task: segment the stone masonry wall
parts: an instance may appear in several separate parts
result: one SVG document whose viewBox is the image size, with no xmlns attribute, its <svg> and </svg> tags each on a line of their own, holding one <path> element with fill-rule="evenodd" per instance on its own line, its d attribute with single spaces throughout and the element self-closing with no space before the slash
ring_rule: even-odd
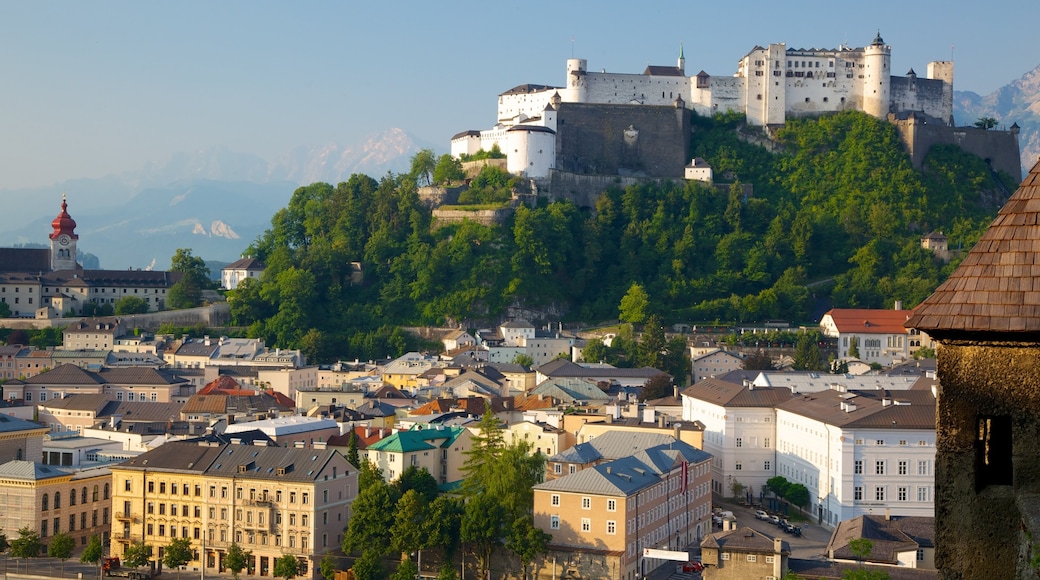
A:
<svg viewBox="0 0 1040 580">
<path fill-rule="evenodd" d="M 943 579 L 973 578 L 983 572 L 988 578 L 1016 578 L 1017 557 L 1025 535 L 1040 534 L 1040 530 L 1029 530 L 1018 505 L 1020 496 L 1036 493 L 1040 482 L 1040 406 L 1040 346 L 940 343 L 937 354 L 939 375 L 935 482 L 936 530 L 936 564 Z M 1012 432 L 1013 485 L 989 485 L 976 492 L 976 458 L 977 421 L 980 416 L 1010 417 Z"/>
</svg>

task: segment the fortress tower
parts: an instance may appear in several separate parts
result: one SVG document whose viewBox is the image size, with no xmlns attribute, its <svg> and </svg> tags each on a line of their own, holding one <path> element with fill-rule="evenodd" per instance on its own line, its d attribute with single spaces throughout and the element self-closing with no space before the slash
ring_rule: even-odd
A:
<svg viewBox="0 0 1040 580">
<path fill-rule="evenodd" d="M 891 74 L 890 69 L 891 47 L 886 45 L 878 32 L 871 45 L 864 48 L 862 89 L 863 93 L 863 112 L 880 119 L 886 119 L 890 108 L 890 80 Z"/>
<path fill-rule="evenodd" d="M 77 253 L 76 247 L 78 236 L 75 232 L 76 223 L 67 212 L 67 203 L 64 194 L 60 213 L 51 223 L 53 230 L 49 237 L 51 244 L 51 270 L 54 271 L 79 269 L 79 265 L 76 261 Z"/>
<path fill-rule="evenodd" d="M 941 119 L 951 126 L 953 122 L 952 112 L 953 108 L 953 87 L 954 65 L 953 61 L 933 61 L 928 63 L 927 68 L 927 78 L 943 81 L 942 96 L 942 110 L 950 112 L 949 118 Z"/>
<path fill-rule="evenodd" d="M 586 102 L 587 96 L 587 82 L 586 78 L 587 68 L 587 60 L 571 58 L 567 60 L 566 69 L 567 85 L 563 95 L 564 102 L 573 102 L 582 103 Z"/>
</svg>

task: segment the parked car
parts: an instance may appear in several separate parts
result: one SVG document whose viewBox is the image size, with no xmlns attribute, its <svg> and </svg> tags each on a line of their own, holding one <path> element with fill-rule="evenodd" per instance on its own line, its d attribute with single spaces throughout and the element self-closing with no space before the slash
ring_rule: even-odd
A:
<svg viewBox="0 0 1040 580">
<path fill-rule="evenodd" d="M 779 517 L 775 515 L 771 515 L 773 516 L 769 516 L 769 521 L 775 525 L 779 525 L 781 521 Z"/>
<path fill-rule="evenodd" d="M 703 571 L 704 567 L 702 563 L 698 561 L 691 561 L 678 564 L 676 568 L 676 572 L 683 573 L 695 572 L 699 572 Z"/>
<path fill-rule="evenodd" d="M 768 520 L 771 518 L 770 517 L 765 511 L 761 510 L 757 510 L 756 509 L 755 514 L 756 519 L 761 520 Z"/>
</svg>

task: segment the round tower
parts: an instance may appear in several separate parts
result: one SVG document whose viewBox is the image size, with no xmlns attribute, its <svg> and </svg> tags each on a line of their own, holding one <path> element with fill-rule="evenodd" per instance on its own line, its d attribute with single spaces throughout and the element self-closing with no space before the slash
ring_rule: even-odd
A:
<svg viewBox="0 0 1040 580">
<path fill-rule="evenodd" d="M 79 265 L 76 261 L 77 253 L 76 247 L 78 236 L 74 231 L 77 224 L 67 211 L 67 203 L 64 193 L 60 212 L 52 222 L 52 232 L 49 236 L 51 243 L 51 271 L 79 269 Z"/>
<path fill-rule="evenodd" d="M 886 119 L 890 109 L 890 46 L 885 44 L 879 32 L 871 44 L 864 48 L 864 77 L 862 85 L 863 97 L 863 109 L 865 113 L 880 119 Z"/>
<path fill-rule="evenodd" d="M 578 59 L 572 58 L 567 60 L 567 76 L 566 91 L 564 97 L 564 101 L 582 103 L 586 102 L 587 96 L 587 61 L 584 59 Z"/>
</svg>

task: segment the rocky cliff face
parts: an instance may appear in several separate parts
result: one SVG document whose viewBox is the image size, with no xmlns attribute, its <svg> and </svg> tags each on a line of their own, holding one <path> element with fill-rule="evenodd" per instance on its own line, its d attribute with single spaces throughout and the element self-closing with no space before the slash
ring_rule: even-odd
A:
<svg viewBox="0 0 1040 580">
<path fill-rule="evenodd" d="M 954 91 L 954 107 L 955 119 L 959 125 L 970 125 L 982 117 L 991 117 L 997 120 L 999 128 L 1005 128 L 1017 123 L 1020 127 L 1019 141 L 1024 174 L 1035 164 L 1040 156 L 1040 65 L 1018 79 L 985 96 L 968 91 Z"/>
</svg>

